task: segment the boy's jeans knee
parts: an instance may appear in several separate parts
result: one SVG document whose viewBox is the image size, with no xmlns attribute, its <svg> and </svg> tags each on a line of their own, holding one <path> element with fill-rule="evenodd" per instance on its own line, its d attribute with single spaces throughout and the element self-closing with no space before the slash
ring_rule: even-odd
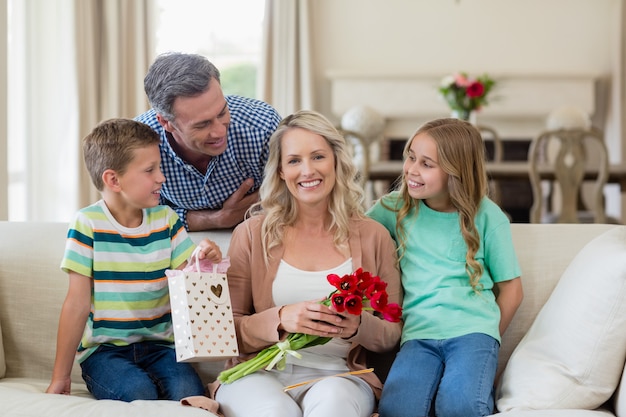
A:
<svg viewBox="0 0 626 417">
<path fill-rule="evenodd" d="M 94 353 L 81 363 L 83 377 L 90 392 L 98 399 L 112 399 L 125 401 L 165 399 L 178 401 L 184 397 L 204 394 L 205 390 L 201 380 L 191 365 L 187 363 L 176 363 L 175 349 L 152 342 L 144 342 L 121 347 L 105 345 L 100 346 Z"/>
</svg>

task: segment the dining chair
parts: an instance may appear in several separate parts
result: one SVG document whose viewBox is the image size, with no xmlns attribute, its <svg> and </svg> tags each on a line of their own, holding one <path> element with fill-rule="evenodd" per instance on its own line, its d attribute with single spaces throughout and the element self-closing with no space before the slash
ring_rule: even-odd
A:
<svg viewBox="0 0 626 417">
<path fill-rule="evenodd" d="M 476 127 L 480 133 L 485 143 L 485 145 L 490 142 L 492 151 L 487 158 L 488 161 L 499 163 L 503 161 L 503 144 L 497 132 L 494 128 L 484 125 L 477 124 Z M 500 206 L 501 201 L 501 193 L 500 184 L 495 180 L 489 180 L 489 197 Z"/>
<path fill-rule="evenodd" d="M 365 191 L 366 199 L 366 205 L 378 198 L 387 191 L 385 186 L 382 191 L 376 189 L 375 181 L 381 181 L 387 184 L 391 183 L 390 187 L 395 187 L 399 178 L 402 174 L 401 170 L 398 171 L 398 177 L 393 182 L 386 178 L 384 179 L 378 178 L 379 171 L 383 171 L 385 178 L 390 168 L 389 161 L 378 158 L 371 151 L 372 144 L 381 145 L 382 141 L 373 142 L 364 138 L 362 134 L 358 132 L 344 128 L 342 123 L 338 130 L 352 147 L 354 159 L 359 169 L 360 175 L 360 182 Z M 494 162 L 502 162 L 503 158 L 503 145 L 499 135 L 495 129 L 489 126 L 483 125 L 476 125 L 485 143 L 491 143 L 488 160 Z M 489 195 L 492 200 L 500 205 L 501 195 L 500 184 L 495 180 L 489 180 Z"/>
<path fill-rule="evenodd" d="M 550 129 L 543 132 L 531 141 L 528 158 L 529 164 L 529 177 L 533 194 L 533 202 L 530 213 L 530 223 L 607 223 L 605 211 L 603 190 L 608 178 L 609 168 L 608 153 L 601 130 L 591 127 L 575 127 L 569 128 Z M 588 181 L 593 185 L 585 202 L 581 195 L 586 172 L 591 172 L 592 179 Z M 544 179 L 549 174 L 554 180 Z"/>
<path fill-rule="evenodd" d="M 376 191 L 374 183 L 370 178 L 370 172 L 371 166 L 380 160 L 381 144 L 384 138 L 383 134 L 386 124 L 386 122 L 382 114 L 375 109 L 366 105 L 359 105 L 351 108 L 343 114 L 340 125 L 338 129 L 352 146 L 353 152 L 360 174 L 360 180 L 365 192 L 365 205 L 369 206 L 372 202 L 380 193 Z"/>
<path fill-rule="evenodd" d="M 369 147 L 365 139 L 358 133 L 354 131 L 345 129 L 341 127 L 336 127 L 337 131 L 342 135 L 348 144 L 352 154 L 353 160 L 359 171 L 358 176 L 359 174 L 358 180 L 363 188 L 368 181 L 368 175 L 370 163 L 370 156 Z"/>
</svg>

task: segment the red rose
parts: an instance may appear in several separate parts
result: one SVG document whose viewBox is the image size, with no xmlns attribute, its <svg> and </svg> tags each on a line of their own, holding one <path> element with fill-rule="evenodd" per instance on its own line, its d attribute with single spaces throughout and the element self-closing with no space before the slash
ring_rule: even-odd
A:
<svg viewBox="0 0 626 417">
<path fill-rule="evenodd" d="M 368 297 L 370 302 L 371 307 L 376 311 L 383 312 L 385 308 L 388 304 L 388 294 L 384 291 L 374 293 Z"/>
<path fill-rule="evenodd" d="M 341 291 L 353 292 L 357 287 L 358 281 L 358 277 L 354 274 L 347 274 L 341 277 L 335 274 L 329 274 L 327 277 L 328 282 L 336 288 Z"/>
<path fill-rule="evenodd" d="M 353 294 L 350 294 L 345 297 L 344 301 L 344 305 L 345 309 L 348 313 L 356 315 L 360 315 L 362 311 L 363 305 L 363 301 L 361 297 Z"/>
<path fill-rule="evenodd" d="M 392 322 L 399 322 L 401 319 L 402 313 L 402 309 L 398 304 L 394 303 L 390 304 L 387 304 L 384 309 L 382 313 L 385 320 Z"/>
<path fill-rule="evenodd" d="M 335 292 L 330 296 L 331 303 L 337 312 L 340 313 L 344 312 L 346 309 L 345 305 L 346 297 L 350 294 L 347 292 Z"/>
<path fill-rule="evenodd" d="M 475 81 L 467 87 L 466 91 L 466 95 L 470 98 L 476 98 L 481 97 L 484 93 L 485 89 L 483 84 L 479 81 Z"/>
</svg>

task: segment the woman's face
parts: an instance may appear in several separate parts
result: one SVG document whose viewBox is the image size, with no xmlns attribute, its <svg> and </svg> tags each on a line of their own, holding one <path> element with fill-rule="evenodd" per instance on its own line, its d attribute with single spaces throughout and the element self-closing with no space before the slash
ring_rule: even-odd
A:
<svg viewBox="0 0 626 417">
<path fill-rule="evenodd" d="M 298 203 L 312 206 L 319 205 L 327 206 L 329 197 L 336 182 L 335 163 L 335 157 L 331 147 L 324 137 L 301 128 L 292 128 L 283 135 L 281 142 L 280 178 L 284 180 L 287 187 Z"/>
</svg>

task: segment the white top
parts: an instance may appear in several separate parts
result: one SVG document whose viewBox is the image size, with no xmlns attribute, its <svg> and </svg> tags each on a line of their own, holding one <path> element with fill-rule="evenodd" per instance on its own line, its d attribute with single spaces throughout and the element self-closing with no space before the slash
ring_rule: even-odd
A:
<svg viewBox="0 0 626 417">
<path fill-rule="evenodd" d="M 296 268 L 281 259 L 273 285 L 273 298 L 276 305 L 285 305 L 304 301 L 321 300 L 330 295 L 335 289 L 326 279 L 327 275 L 332 273 L 342 276 L 353 272 L 351 258 L 340 265 L 325 271 L 306 271 Z M 351 343 L 340 338 L 334 338 L 325 344 L 299 350 L 298 351 L 303 357 L 299 359 L 287 354 L 287 363 L 319 369 L 343 371 L 348 369 L 346 362 L 347 356 Z"/>
</svg>

